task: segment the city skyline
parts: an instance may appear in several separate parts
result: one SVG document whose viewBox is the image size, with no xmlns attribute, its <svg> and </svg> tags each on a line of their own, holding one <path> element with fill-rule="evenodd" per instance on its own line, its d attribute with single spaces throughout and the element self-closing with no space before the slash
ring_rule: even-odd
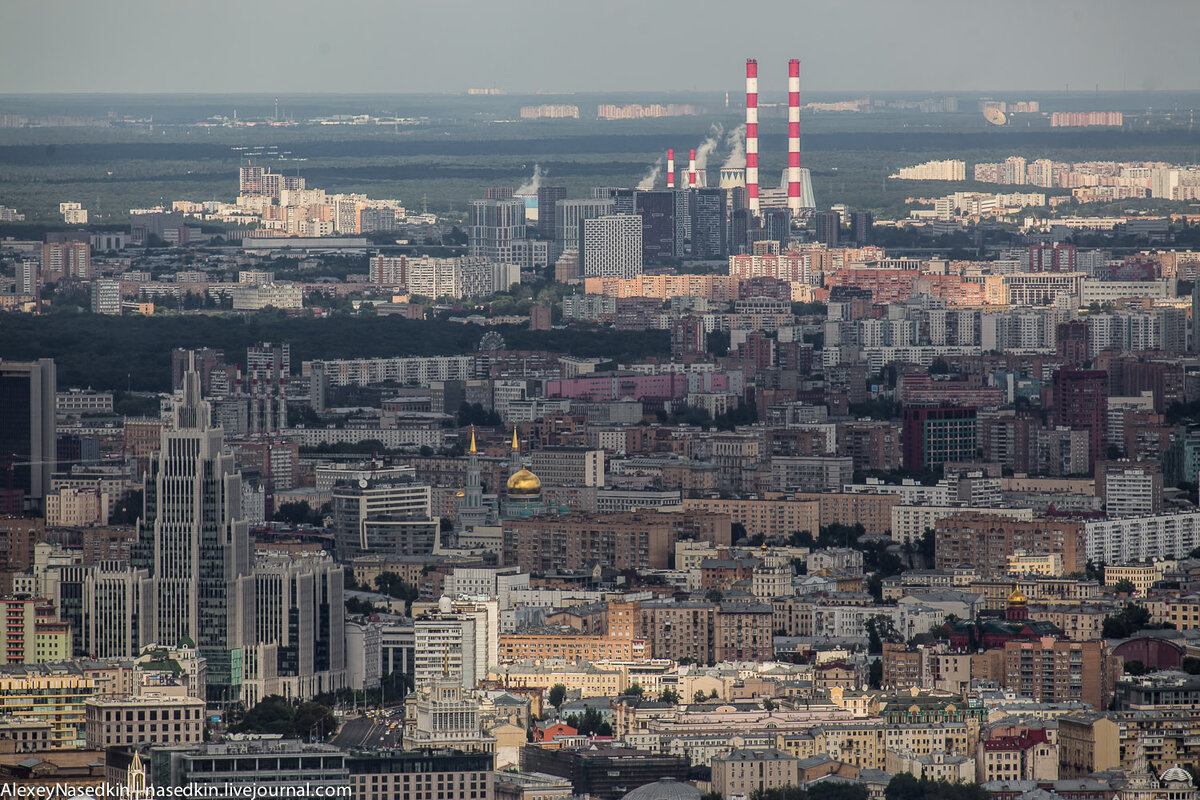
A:
<svg viewBox="0 0 1200 800">
<path fill-rule="evenodd" d="M 801 58 L 801 91 L 924 91 L 1193 90 L 1199 87 L 1200 53 L 1189 47 L 1190 26 L 1178 24 L 1197 13 L 1186 1 L 1168 0 L 1132 7 L 1119 3 L 1072 0 L 1048 5 L 1024 0 L 977 6 L 933 0 L 902 4 L 872 1 L 799 10 L 786 2 L 759 2 L 735 11 L 741 25 L 731 33 L 720 17 L 732 13 L 716 4 L 671 2 L 643 6 L 619 1 L 574 8 L 539 0 L 500 4 L 388 4 L 362 1 L 343 8 L 343 25 L 329 25 L 321 7 L 313 3 L 206 4 L 201 11 L 135 0 L 117 17 L 101 6 L 71 6 L 15 0 L 0 10 L 0 47 L 11 62 L 0 79 L 1 93 L 345 93 L 442 93 L 484 88 L 512 92 L 737 91 L 740 65 L 747 56 L 764 63 L 764 95 L 785 92 L 787 58 Z M 222 38 L 238 31 L 270 30 L 277 41 L 299 46 L 250 48 L 235 58 L 219 59 Z M 457 47 L 448 57 L 440 36 L 406 33 L 452 32 Z M 998 29 L 996 19 L 1028 20 L 1017 29 Z"/>
</svg>

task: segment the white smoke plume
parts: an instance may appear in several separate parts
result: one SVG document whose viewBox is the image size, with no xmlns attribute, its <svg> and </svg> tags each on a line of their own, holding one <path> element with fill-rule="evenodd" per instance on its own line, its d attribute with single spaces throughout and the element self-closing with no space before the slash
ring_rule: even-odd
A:
<svg viewBox="0 0 1200 800">
<path fill-rule="evenodd" d="M 537 193 L 541 185 L 543 175 L 539 165 L 535 164 L 531 179 L 517 188 L 514 193 L 517 195 L 532 195 Z"/>
<path fill-rule="evenodd" d="M 711 153 L 713 153 L 719 144 L 724 131 L 723 126 L 719 123 L 714 123 L 710 129 L 706 137 L 699 145 L 696 150 L 696 169 L 698 173 L 702 173 L 706 171 L 707 167 L 707 159 Z"/>
<path fill-rule="evenodd" d="M 745 124 L 731 130 L 726 137 L 725 141 L 726 145 L 730 147 L 730 152 L 723 166 L 726 168 L 744 168 L 746 165 L 745 142 Z"/>
<path fill-rule="evenodd" d="M 637 185 L 635 189 L 644 191 L 653 190 L 662 170 L 664 157 L 660 155 L 653 166 Z"/>
</svg>

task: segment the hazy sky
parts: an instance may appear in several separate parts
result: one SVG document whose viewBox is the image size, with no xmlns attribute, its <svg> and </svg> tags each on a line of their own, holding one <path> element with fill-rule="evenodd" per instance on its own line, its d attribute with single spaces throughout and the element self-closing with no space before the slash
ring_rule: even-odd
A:
<svg viewBox="0 0 1200 800">
<path fill-rule="evenodd" d="M 0 0 L 0 92 L 349 92 L 454 92 L 473 87 L 552 91 L 667 90 L 739 91 L 744 58 L 758 57 L 763 95 L 785 92 L 787 57 L 801 57 L 805 91 L 878 90 L 1059 90 L 1069 83 L 1072 89 L 1200 89 L 1200 2 L 1193 0 L 781 0 L 754 2 L 683 0 L 293 0 Z"/>
</svg>

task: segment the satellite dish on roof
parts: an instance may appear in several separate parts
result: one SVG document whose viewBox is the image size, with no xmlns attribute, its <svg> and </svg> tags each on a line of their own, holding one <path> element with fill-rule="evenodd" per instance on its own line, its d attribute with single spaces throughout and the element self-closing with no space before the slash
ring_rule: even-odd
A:
<svg viewBox="0 0 1200 800">
<path fill-rule="evenodd" d="M 983 114 L 986 121 L 993 125 L 1002 126 L 1007 123 L 1007 118 L 1005 113 L 995 106 L 989 106 L 984 109 Z"/>
</svg>

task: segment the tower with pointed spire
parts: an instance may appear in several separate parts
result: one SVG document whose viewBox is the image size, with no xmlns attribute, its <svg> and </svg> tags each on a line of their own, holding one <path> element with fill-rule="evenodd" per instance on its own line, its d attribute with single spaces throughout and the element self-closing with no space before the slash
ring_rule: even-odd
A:
<svg viewBox="0 0 1200 800">
<path fill-rule="evenodd" d="M 485 502 L 483 487 L 481 481 L 475 430 L 472 425 L 470 444 L 468 454 L 469 459 L 466 483 L 458 497 L 457 514 L 457 528 L 460 532 L 467 531 L 490 524 L 494 524 L 495 512 Z"/>
<path fill-rule="evenodd" d="M 525 464 L 520 452 L 516 427 L 513 428 L 512 451 L 510 466 L 510 476 L 507 482 L 502 516 L 510 518 L 536 516 L 544 514 L 546 510 L 542 497 L 541 481 Z"/>
<path fill-rule="evenodd" d="M 153 456 L 143 486 L 144 504 L 131 554 L 132 569 L 145 571 L 148 578 L 142 594 L 144 607 L 139 615 L 139 641 L 172 644 L 190 640 L 207 660 L 209 700 L 216 704 L 240 701 L 241 684 L 246 673 L 246 651 L 254 645 L 255 586 L 247 523 L 241 514 L 241 475 L 235 470 L 234 456 L 224 445 L 222 427 L 212 425 L 211 405 L 201 397 L 201 386 L 193 355 L 184 377 L 181 395 L 174 400 L 169 424 L 162 430 L 159 451 Z"/>
</svg>

